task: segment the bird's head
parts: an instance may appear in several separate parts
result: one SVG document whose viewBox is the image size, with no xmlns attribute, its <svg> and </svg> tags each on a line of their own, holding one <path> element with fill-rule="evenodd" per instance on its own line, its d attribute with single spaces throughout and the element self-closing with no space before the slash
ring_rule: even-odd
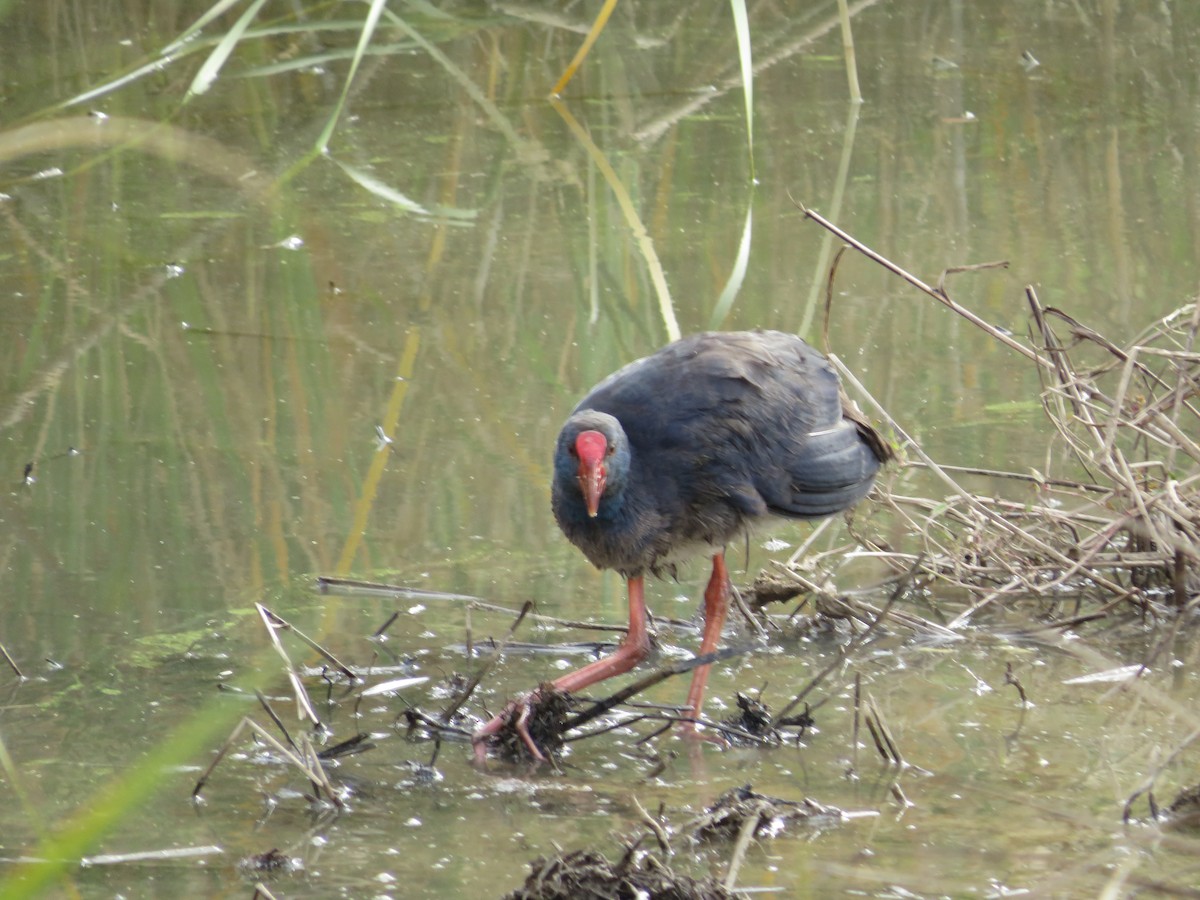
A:
<svg viewBox="0 0 1200 900">
<path fill-rule="evenodd" d="M 628 447 L 623 429 L 613 416 L 588 410 L 572 417 L 564 428 L 559 440 L 557 467 L 559 480 L 573 479 L 577 485 L 589 517 L 594 519 L 599 513 L 601 499 L 607 490 L 619 490 L 628 466 Z"/>
</svg>

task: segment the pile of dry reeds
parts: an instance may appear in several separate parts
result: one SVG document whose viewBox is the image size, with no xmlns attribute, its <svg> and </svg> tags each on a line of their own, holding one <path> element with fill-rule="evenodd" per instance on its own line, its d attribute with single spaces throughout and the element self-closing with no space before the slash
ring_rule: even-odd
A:
<svg viewBox="0 0 1200 900">
<path fill-rule="evenodd" d="M 962 589 L 970 602 L 947 626 L 953 630 L 996 602 L 1030 598 L 1055 604 L 1053 617 L 1060 626 L 1103 617 L 1113 610 L 1134 609 L 1140 614 L 1192 610 L 1200 600 L 1200 410 L 1200 354 L 1196 345 L 1200 322 L 1200 304 L 1183 305 L 1123 345 L 1108 339 L 1062 311 L 1042 305 L 1031 286 L 1025 292 L 1032 311 L 1029 339 L 1023 342 L 983 321 L 949 297 L 942 280 L 931 288 L 809 210 L 805 212 L 854 247 L 972 322 L 1036 366 L 1042 381 L 1041 403 L 1048 421 L 1045 471 L 1007 472 L 938 465 L 877 403 L 874 411 L 892 424 L 907 463 L 875 492 L 879 502 L 866 523 L 851 521 L 858 543 L 899 572 L 915 567 L 919 580 Z M 845 557 L 845 547 L 815 555 L 803 546 L 781 570 L 783 578 L 819 595 Z M 949 489 L 944 496 L 903 494 L 904 468 L 926 468 Z M 1029 494 L 1016 500 L 964 487 L 981 483 L 994 487 L 1025 481 Z M 866 396 L 851 374 L 833 357 L 844 378 Z"/>
</svg>

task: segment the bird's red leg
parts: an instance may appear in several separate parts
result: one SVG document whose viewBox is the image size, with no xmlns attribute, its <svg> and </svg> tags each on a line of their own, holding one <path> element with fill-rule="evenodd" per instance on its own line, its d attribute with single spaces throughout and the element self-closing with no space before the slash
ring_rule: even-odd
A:
<svg viewBox="0 0 1200 900">
<path fill-rule="evenodd" d="M 647 656 L 649 647 L 643 576 L 628 578 L 629 623 L 627 633 L 616 651 L 550 683 L 551 689 L 567 693 L 574 693 L 598 682 L 630 670 Z M 511 721 L 534 758 L 540 761 L 545 758 L 527 730 L 530 705 L 537 696 L 536 692 L 511 702 L 495 717 L 472 735 L 475 759 L 480 763 L 485 762 L 488 739 L 502 730 Z"/>
<path fill-rule="evenodd" d="M 647 629 L 647 614 L 644 597 L 644 580 L 641 575 L 628 579 L 629 623 L 627 633 L 618 648 L 611 655 L 595 661 L 552 682 L 553 688 L 566 693 L 575 693 L 591 685 L 630 670 L 645 658 L 649 651 L 649 641 Z"/>
<path fill-rule="evenodd" d="M 715 650 L 719 642 L 728 607 L 731 591 L 731 584 L 722 552 L 713 556 L 713 567 L 711 576 L 705 591 L 704 629 L 698 655 L 704 655 Z M 687 700 L 692 718 L 699 719 L 705 688 L 711 665 L 704 665 L 695 669 Z M 695 723 L 686 723 L 685 732 L 695 732 Z"/>
</svg>

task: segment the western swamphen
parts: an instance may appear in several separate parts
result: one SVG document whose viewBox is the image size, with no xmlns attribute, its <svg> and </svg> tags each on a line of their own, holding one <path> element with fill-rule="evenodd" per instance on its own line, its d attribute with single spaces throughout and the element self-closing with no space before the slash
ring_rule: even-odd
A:
<svg viewBox="0 0 1200 900">
<path fill-rule="evenodd" d="M 706 592 L 701 655 L 712 652 L 718 644 L 732 589 L 723 554 L 726 544 L 769 515 L 806 519 L 825 517 L 849 508 L 867 494 L 881 465 L 893 451 L 850 404 L 829 361 L 797 336 L 773 331 L 697 333 L 630 364 L 601 382 L 579 403 L 562 428 L 555 450 L 551 508 L 562 531 L 598 568 L 616 570 L 627 579 L 629 610 L 628 632 L 616 652 L 553 681 L 548 689 L 571 693 L 633 668 L 649 650 L 644 575 L 674 575 L 677 563 L 694 555 L 710 555 L 714 564 Z M 512 702 L 473 737 L 477 759 L 485 759 L 487 740 L 511 723 L 534 758 L 544 758 L 526 725 L 535 695 Z M 687 699 L 693 723 L 700 713 L 709 665 L 696 668 Z"/>
</svg>

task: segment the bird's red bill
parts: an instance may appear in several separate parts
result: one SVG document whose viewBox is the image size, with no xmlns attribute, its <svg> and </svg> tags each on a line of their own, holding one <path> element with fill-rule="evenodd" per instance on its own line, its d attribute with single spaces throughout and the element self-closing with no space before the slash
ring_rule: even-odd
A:
<svg viewBox="0 0 1200 900">
<path fill-rule="evenodd" d="M 589 516 L 594 517 L 598 514 L 600 500 L 605 488 L 607 473 L 604 461 L 608 451 L 608 443 L 604 435 L 596 431 L 583 431 L 576 437 L 575 448 L 579 461 L 578 479 Z"/>
</svg>

